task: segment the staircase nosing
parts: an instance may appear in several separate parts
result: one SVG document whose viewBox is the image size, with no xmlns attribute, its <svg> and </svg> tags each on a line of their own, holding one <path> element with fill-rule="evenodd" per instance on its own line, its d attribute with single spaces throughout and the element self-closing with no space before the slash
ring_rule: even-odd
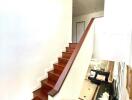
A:
<svg viewBox="0 0 132 100">
<path fill-rule="evenodd" d="M 61 52 L 63 53 L 72 54 L 74 52 Z"/>
<path fill-rule="evenodd" d="M 58 77 L 61 76 L 59 74 L 54 72 L 54 70 L 50 70 L 52 71 L 47 72 L 53 74 Z"/>
<path fill-rule="evenodd" d="M 48 86 L 52 88 L 55 86 L 51 83 L 50 82 L 48 79 L 45 79 L 41 81 L 42 84 L 46 84 Z"/>
<path fill-rule="evenodd" d="M 54 63 L 56 64 L 52 64 L 63 68 L 67 65 L 65 65 L 58 63 Z"/>
<path fill-rule="evenodd" d="M 68 58 L 60 57 L 57 58 L 61 59 L 70 60 Z"/>
<path fill-rule="evenodd" d="M 39 100 L 48 100 L 46 96 L 42 91 L 42 88 L 38 88 L 37 90 L 33 91 L 34 97 L 32 100 L 36 100 L 34 99 L 39 98 Z M 42 96 L 43 96 L 43 97 L 42 98 Z"/>
</svg>

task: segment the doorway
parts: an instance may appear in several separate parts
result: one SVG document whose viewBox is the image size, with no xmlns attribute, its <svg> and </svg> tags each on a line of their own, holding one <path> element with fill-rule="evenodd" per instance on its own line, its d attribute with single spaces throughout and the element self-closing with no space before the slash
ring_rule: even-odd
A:
<svg viewBox="0 0 132 100">
<path fill-rule="evenodd" d="M 85 21 L 81 21 L 83 22 L 76 22 L 76 35 L 75 33 L 76 37 L 75 35 L 76 39 L 76 43 L 78 43 L 79 42 L 81 37 L 85 30 Z"/>
</svg>

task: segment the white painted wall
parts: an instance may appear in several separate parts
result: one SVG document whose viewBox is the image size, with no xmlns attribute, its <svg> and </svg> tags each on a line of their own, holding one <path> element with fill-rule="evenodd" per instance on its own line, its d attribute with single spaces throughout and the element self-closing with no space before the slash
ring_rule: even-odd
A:
<svg viewBox="0 0 132 100">
<path fill-rule="evenodd" d="M 130 64 L 129 65 L 132 67 L 132 34 L 131 34 L 131 44 L 130 44 Z M 132 32 L 131 32 L 132 33 Z"/>
<path fill-rule="evenodd" d="M 86 28 L 91 18 L 95 17 L 99 17 L 104 16 L 104 11 L 99 11 L 97 12 L 96 12 L 84 15 L 75 17 L 73 17 L 72 22 L 72 41 L 75 42 L 76 42 L 76 23 L 79 22 L 85 21 L 85 28 Z"/>
<path fill-rule="evenodd" d="M 49 96 L 49 100 L 77 100 L 80 94 L 81 89 L 83 84 L 86 73 L 91 60 L 93 50 L 94 34 L 94 25 L 93 23 L 88 34 L 85 39 L 79 52 L 69 72 L 69 73 L 66 78 L 61 88 L 61 89 L 58 94 L 53 97 Z"/>
<path fill-rule="evenodd" d="M 95 25 L 95 44 L 94 53 L 94 57 L 101 60 L 101 59 L 105 60 L 120 61 L 124 62 L 124 61 L 128 64 L 130 64 L 130 55 L 132 55 L 131 50 L 130 48 L 132 44 L 131 40 L 132 30 L 132 19 L 131 21 L 132 16 L 130 12 L 130 9 L 132 9 L 131 2 L 130 0 L 110 0 L 106 0 L 105 2 L 104 19 L 97 19 Z M 119 2 L 121 3 L 118 3 Z"/>
<path fill-rule="evenodd" d="M 95 21 L 95 37 L 94 54 L 94 58 L 102 60 L 106 60 L 119 61 L 124 61 L 129 62 L 129 58 L 130 46 L 131 41 L 130 40 L 131 34 L 127 33 L 127 31 L 123 34 L 124 33 L 119 34 L 121 33 L 115 33 L 113 29 L 110 30 L 113 30 L 113 33 L 109 33 L 109 30 L 106 31 L 105 27 L 106 28 L 108 24 L 106 24 L 104 19 L 106 18 L 104 17 L 101 18 L 97 18 Z"/>
<path fill-rule="evenodd" d="M 57 61 L 57 57 L 61 55 L 61 51 L 64 50 L 66 45 L 68 45 L 68 42 L 71 42 L 72 12 L 72 0 L 17 0 L 0 0 L 0 99 L 3 100 L 31 100 L 33 90 L 39 87 L 40 85 L 40 81 L 41 79 L 46 77 L 47 76 L 46 71 L 52 68 L 52 64 Z"/>
</svg>

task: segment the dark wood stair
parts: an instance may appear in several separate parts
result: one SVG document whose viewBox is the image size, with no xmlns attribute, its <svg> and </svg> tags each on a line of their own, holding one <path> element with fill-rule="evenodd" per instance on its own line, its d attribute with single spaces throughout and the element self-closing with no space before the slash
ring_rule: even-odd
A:
<svg viewBox="0 0 132 100">
<path fill-rule="evenodd" d="M 73 52 L 74 50 L 74 48 L 66 47 L 66 52 Z"/>
<path fill-rule="evenodd" d="M 71 56 L 77 44 L 78 43 L 69 43 L 69 47 L 66 47 L 66 51 L 64 52 L 62 52 L 62 57 L 59 57 L 58 59 L 58 63 L 53 64 L 54 70 L 49 71 L 48 74 L 48 78 L 41 81 L 41 88 L 37 89 L 38 90 L 33 91 L 33 97 L 35 97 L 31 100 L 48 100 L 48 92 L 53 89 L 55 85 L 58 80 L 58 79 L 60 76 L 65 67 Z"/>
<path fill-rule="evenodd" d="M 57 82 L 58 78 L 59 78 L 59 74 L 54 72 L 54 70 L 50 71 L 48 73 L 48 78 L 50 81 Z"/>
<path fill-rule="evenodd" d="M 65 67 L 65 65 L 62 65 L 58 63 L 54 64 L 53 63 L 54 68 L 54 72 L 60 74 L 61 74 L 63 70 Z"/>
<path fill-rule="evenodd" d="M 39 89 L 33 92 L 33 94 L 34 98 L 31 100 L 48 100 L 48 96 L 45 92 L 44 93 L 42 88 L 39 88 Z"/>
<path fill-rule="evenodd" d="M 72 52 L 62 52 L 62 57 L 65 58 L 69 59 L 71 56 Z"/>
</svg>

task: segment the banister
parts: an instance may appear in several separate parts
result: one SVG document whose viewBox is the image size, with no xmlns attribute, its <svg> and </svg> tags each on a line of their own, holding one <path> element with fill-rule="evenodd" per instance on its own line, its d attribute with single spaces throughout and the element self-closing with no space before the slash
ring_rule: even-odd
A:
<svg viewBox="0 0 132 100">
<path fill-rule="evenodd" d="M 74 61 L 82 45 L 84 41 L 86 36 L 87 36 L 88 32 L 89 31 L 92 24 L 95 18 L 92 18 L 90 21 L 90 23 L 88 25 L 81 38 L 75 49 L 70 58 L 66 66 L 60 76 L 55 86 L 54 87 L 48 94 L 49 95 L 53 97 L 58 93 L 61 88 L 61 87 L 63 84 L 67 76 Z"/>
</svg>

